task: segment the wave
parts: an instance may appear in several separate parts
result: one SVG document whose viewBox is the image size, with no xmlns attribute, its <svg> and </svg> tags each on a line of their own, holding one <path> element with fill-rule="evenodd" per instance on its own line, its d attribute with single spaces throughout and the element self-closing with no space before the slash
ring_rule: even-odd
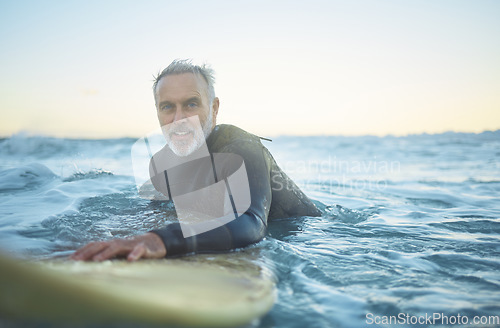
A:
<svg viewBox="0 0 500 328">
<path fill-rule="evenodd" d="M 5 192 L 9 191 L 31 189 L 48 183 L 59 177 L 52 172 L 49 168 L 42 164 L 38 163 L 32 163 L 20 167 L 8 169 L 0 171 L 0 192 Z"/>
<path fill-rule="evenodd" d="M 32 190 L 47 184 L 61 177 L 52 172 L 48 167 L 40 163 L 31 163 L 19 167 L 7 169 L 0 171 L 0 193 L 7 192 Z M 66 178 L 62 179 L 62 182 L 70 182 L 89 179 L 95 179 L 108 177 L 115 175 L 111 172 L 100 169 L 92 169 L 86 172 L 84 171 L 79 171 Z"/>
<path fill-rule="evenodd" d="M 113 173 L 105 170 L 99 169 L 92 169 L 91 171 L 85 172 L 80 171 L 73 174 L 67 178 L 66 177 L 63 181 L 65 182 L 69 182 L 87 179 L 94 179 L 102 177 L 111 176 L 113 175 Z"/>
<path fill-rule="evenodd" d="M 35 156 L 41 158 L 47 158 L 59 154 L 75 153 L 74 141 L 51 137 L 35 136 L 31 136 L 25 133 L 20 133 L 11 136 L 11 137 L 3 140 L 0 144 L 0 154 L 7 156 Z"/>
<path fill-rule="evenodd" d="M 62 138 L 34 135 L 30 135 L 26 133 L 17 133 L 8 138 L 0 139 L 0 155 L 5 156 L 24 157 L 28 156 L 40 159 L 45 159 L 60 156 L 73 156 L 81 153 L 94 154 L 100 151 L 107 155 L 111 152 L 120 154 L 124 152 L 128 155 L 130 151 L 130 147 L 136 139 L 130 138 L 108 139 L 78 139 Z"/>
</svg>

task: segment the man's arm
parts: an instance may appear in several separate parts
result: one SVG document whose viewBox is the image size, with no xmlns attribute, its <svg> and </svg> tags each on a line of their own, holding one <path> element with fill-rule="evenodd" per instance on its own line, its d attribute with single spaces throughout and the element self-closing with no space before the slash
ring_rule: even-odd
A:
<svg viewBox="0 0 500 328">
<path fill-rule="evenodd" d="M 234 220 L 222 226 L 200 234 L 185 238 L 183 236 L 180 224 L 176 223 L 170 224 L 164 228 L 152 231 L 162 239 L 166 249 L 168 250 L 167 256 L 172 256 L 190 253 L 195 253 L 220 252 L 243 247 L 250 245 L 259 241 L 265 236 L 266 228 L 265 224 L 261 219 L 250 213 L 245 213 Z"/>
</svg>

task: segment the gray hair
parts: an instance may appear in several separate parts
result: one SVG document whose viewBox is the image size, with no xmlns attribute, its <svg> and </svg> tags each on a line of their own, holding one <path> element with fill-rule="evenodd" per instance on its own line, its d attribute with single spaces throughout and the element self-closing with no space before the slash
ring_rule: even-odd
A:
<svg viewBox="0 0 500 328">
<path fill-rule="evenodd" d="M 159 81 L 164 77 L 168 75 L 173 75 L 177 74 L 190 73 L 201 76 L 206 81 L 207 85 L 207 97 L 209 101 L 209 105 L 211 106 L 215 98 L 215 93 L 214 86 L 215 82 L 214 71 L 208 64 L 197 65 L 193 64 L 191 59 L 175 59 L 173 62 L 156 76 L 153 85 L 153 89 L 155 101 L 156 104 L 157 95 L 156 91 Z"/>
</svg>

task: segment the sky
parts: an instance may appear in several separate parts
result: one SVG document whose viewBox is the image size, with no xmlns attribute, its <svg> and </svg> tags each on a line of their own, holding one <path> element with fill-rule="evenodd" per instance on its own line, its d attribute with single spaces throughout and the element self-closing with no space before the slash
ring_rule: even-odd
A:
<svg viewBox="0 0 500 328">
<path fill-rule="evenodd" d="M 500 129 L 500 1 L 425 0 L 307 1 L 112 1 L 0 1 L 0 136 L 24 133 L 66 137 L 102 138 L 107 137 L 141 137 L 158 127 L 151 87 L 154 75 L 176 58 L 191 58 L 196 62 L 210 63 L 216 73 L 216 93 L 220 100 L 218 123 L 234 124 L 260 136 L 295 135 L 401 135 L 450 131 L 477 132 Z"/>
</svg>

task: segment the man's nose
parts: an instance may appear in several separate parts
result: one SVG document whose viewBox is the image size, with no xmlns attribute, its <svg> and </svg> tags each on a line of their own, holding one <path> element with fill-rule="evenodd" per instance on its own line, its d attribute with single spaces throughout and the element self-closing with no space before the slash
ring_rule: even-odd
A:
<svg viewBox="0 0 500 328">
<path fill-rule="evenodd" d="M 182 109 L 183 108 L 177 108 L 175 113 L 173 122 L 182 123 L 186 118 L 186 116 Z"/>
</svg>

